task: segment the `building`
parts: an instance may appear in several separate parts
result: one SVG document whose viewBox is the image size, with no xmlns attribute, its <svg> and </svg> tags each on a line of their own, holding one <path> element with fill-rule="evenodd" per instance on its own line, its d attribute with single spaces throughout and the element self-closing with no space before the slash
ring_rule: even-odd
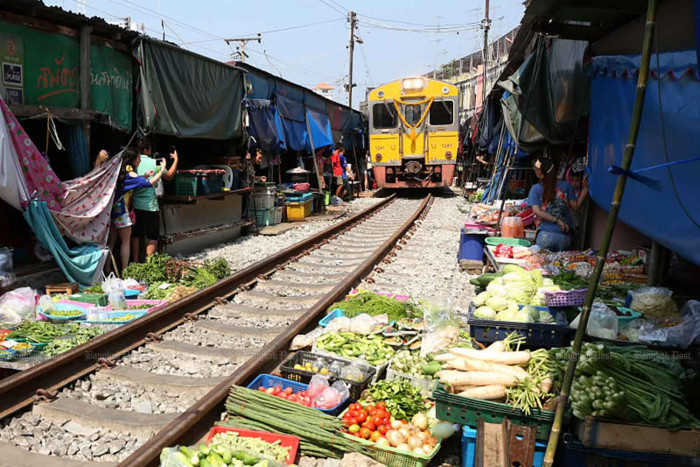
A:
<svg viewBox="0 0 700 467">
<path fill-rule="evenodd" d="M 481 109 L 483 100 L 483 50 L 442 65 L 439 70 L 431 71 L 423 76 L 445 81 L 455 85 L 460 89 L 460 107 L 459 114 L 461 123 L 465 122 Z M 492 88 L 500 75 L 507 62 L 510 49 L 519 28 L 519 26 L 489 45 L 489 57 L 487 61 L 487 92 Z"/>
<path fill-rule="evenodd" d="M 311 88 L 314 92 L 328 99 L 333 99 L 333 95 L 335 90 L 335 87 L 324 82 L 322 82 Z"/>
</svg>

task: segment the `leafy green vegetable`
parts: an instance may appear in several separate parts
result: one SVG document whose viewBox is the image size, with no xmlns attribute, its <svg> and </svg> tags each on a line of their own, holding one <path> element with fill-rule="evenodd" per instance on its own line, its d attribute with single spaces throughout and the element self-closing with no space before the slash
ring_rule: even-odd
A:
<svg viewBox="0 0 700 467">
<path fill-rule="evenodd" d="M 202 268 L 197 268 L 193 271 L 191 271 L 183 278 L 182 285 L 189 287 L 194 287 L 200 289 L 208 287 L 214 284 L 218 281 L 217 277 L 210 272 L 206 269 Z"/>
<path fill-rule="evenodd" d="M 149 285 L 156 283 L 160 283 L 168 281 L 165 265 L 171 258 L 169 255 L 156 253 L 147 258 L 146 263 L 131 263 L 125 268 L 122 274 L 124 278 L 131 278 L 138 281 L 142 281 Z"/>
<path fill-rule="evenodd" d="M 205 269 L 219 280 L 228 277 L 231 273 L 230 267 L 226 259 L 222 258 L 218 258 L 214 260 L 205 260 L 203 266 L 204 270 Z"/>
<path fill-rule="evenodd" d="M 363 400 L 376 402 L 383 401 L 387 404 L 387 409 L 396 419 L 410 421 L 413 416 L 418 413 L 424 412 L 430 408 L 430 404 L 423 396 L 419 387 L 414 386 L 410 381 L 404 380 L 381 380 L 369 387 L 363 394 Z"/>
<path fill-rule="evenodd" d="M 340 309 L 344 310 L 346 316 L 351 317 L 361 313 L 365 313 L 371 316 L 375 316 L 387 313 L 389 321 L 397 321 L 403 318 L 410 317 L 408 318 L 423 317 L 423 312 L 419 306 L 410 302 L 402 302 L 392 298 L 366 291 L 361 291 L 357 294 L 352 296 L 346 300 L 331 305 L 328 310 L 329 312 L 335 309 Z"/>
<path fill-rule="evenodd" d="M 174 290 L 173 286 L 166 288 L 159 287 L 166 282 L 162 282 L 160 283 L 155 283 L 151 284 L 148 290 L 143 296 L 144 299 L 149 300 L 167 300 Z"/>
</svg>

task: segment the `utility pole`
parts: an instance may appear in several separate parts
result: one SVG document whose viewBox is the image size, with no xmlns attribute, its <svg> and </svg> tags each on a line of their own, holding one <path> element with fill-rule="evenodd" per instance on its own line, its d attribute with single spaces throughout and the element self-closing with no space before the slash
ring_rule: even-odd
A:
<svg viewBox="0 0 700 467">
<path fill-rule="evenodd" d="M 354 34 L 356 26 L 357 21 L 356 16 L 356 12 L 352 11 L 349 14 L 350 29 L 349 52 L 349 82 L 347 87 L 348 97 L 348 106 L 352 108 L 352 94 L 354 85 L 353 80 L 353 60 L 354 52 L 355 34 Z M 362 43 L 359 39 L 358 43 Z"/>
<path fill-rule="evenodd" d="M 245 63 L 245 59 L 247 58 L 247 54 L 245 53 L 245 49 L 247 42 L 254 41 L 261 43 L 261 34 L 258 32 L 257 36 L 249 37 L 236 38 L 232 38 L 224 39 L 227 44 L 231 42 L 238 42 L 241 44 L 237 48 L 239 51 L 239 58 L 241 62 Z"/>
<path fill-rule="evenodd" d="M 485 104 L 487 85 L 487 66 L 489 58 L 488 33 L 490 26 L 491 22 L 489 18 L 489 0 L 485 0 L 485 17 L 482 22 L 482 27 L 484 31 L 484 38 L 483 61 L 483 72 L 482 95 L 482 109 Z"/>
</svg>

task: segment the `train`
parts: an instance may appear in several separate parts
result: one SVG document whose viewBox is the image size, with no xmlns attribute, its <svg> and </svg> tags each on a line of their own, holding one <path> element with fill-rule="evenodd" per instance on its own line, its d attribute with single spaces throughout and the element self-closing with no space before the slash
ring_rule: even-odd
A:
<svg viewBox="0 0 700 467">
<path fill-rule="evenodd" d="M 369 128 L 369 149 L 374 178 L 379 188 L 427 188 L 451 186 L 455 171 L 459 146 L 459 120 L 458 116 L 459 92 L 457 87 L 449 83 L 425 77 L 410 77 L 391 82 L 376 88 L 369 93 L 368 100 Z"/>
</svg>

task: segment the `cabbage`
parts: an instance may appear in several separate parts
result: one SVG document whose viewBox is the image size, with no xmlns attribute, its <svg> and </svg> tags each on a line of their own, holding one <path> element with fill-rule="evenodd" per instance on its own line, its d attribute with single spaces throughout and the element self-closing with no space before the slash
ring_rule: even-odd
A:
<svg viewBox="0 0 700 467">
<path fill-rule="evenodd" d="M 519 266 L 512 264 L 507 264 L 503 266 L 503 270 L 505 273 L 520 272 L 527 272 L 525 269 Z"/>
<path fill-rule="evenodd" d="M 474 315 L 475 318 L 492 320 L 496 318 L 497 312 L 492 309 L 486 306 L 481 306 L 475 310 Z"/>
<path fill-rule="evenodd" d="M 479 294 L 473 299 L 472 303 L 477 307 L 479 307 L 484 305 L 487 299 L 491 297 L 491 295 L 488 291 L 484 291 Z"/>
<path fill-rule="evenodd" d="M 543 278 L 540 270 L 539 269 L 535 269 L 530 272 L 531 277 L 535 284 L 536 288 L 542 287 L 544 279 Z"/>
<path fill-rule="evenodd" d="M 532 317 L 526 311 L 524 313 L 522 309 L 514 312 L 510 310 L 506 310 L 501 312 L 496 315 L 496 320 L 500 321 L 504 321 L 526 323 L 533 323 L 534 321 Z"/>
<path fill-rule="evenodd" d="M 519 309 L 519 307 L 517 303 L 515 302 L 509 302 L 508 305 L 506 312 L 507 311 L 510 313 L 517 313 Z"/>
<path fill-rule="evenodd" d="M 486 291 L 489 292 L 492 297 L 499 297 L 506 298 L 508 295 L 505 286 L 498 284 L 495 280 L 490 282 L 486 288 Z"/>
<path fill-rule="evenodd" d="M 551 324 L 555 322 L 554 317 L 549 312 L 542 310 L 540 311 L 539 312 L 539 318 L 537 321 L 540 323 L 547 324 Z"/>
<path fill-rule="evenodd" d="M 517 282 L 509 283 L 507 289 L 507 293 L 508 297 L 518 303 L 523 304 L 529 304 L 536 291 L 536 287 L 529 281 L 527 282 Z"/>
<path fill-rule="evenodd" d="M 538 309 L 533 306 L 527 305 L 522 308 L 522 312 L 524 312 L 528 314 L 533 320 L 533 322 L 537 322 L 539 318 L 540 312 Z"/>
<path fill-rule="evenodd" d="M 542 285 L 539 287 L 544 286 L 551 286 L 555 285 L 552 279 L 548 278 L 543 278 Z"/>
<path fill-rule="evenodd" d="M 486 306 L 496 311 L 501 311 L 507 308 L 508 304 L 505 298 L 498 296 L 493 296 L 486 300 Z"/>
<path fill-rule="evenodd" d="M 507 284 L 515 282 L 528 282 L 532 280 L 529 274 L 525 272 L 512 272 L 505 274 L 502 278 L 504 283 Z"/>
</svg>

